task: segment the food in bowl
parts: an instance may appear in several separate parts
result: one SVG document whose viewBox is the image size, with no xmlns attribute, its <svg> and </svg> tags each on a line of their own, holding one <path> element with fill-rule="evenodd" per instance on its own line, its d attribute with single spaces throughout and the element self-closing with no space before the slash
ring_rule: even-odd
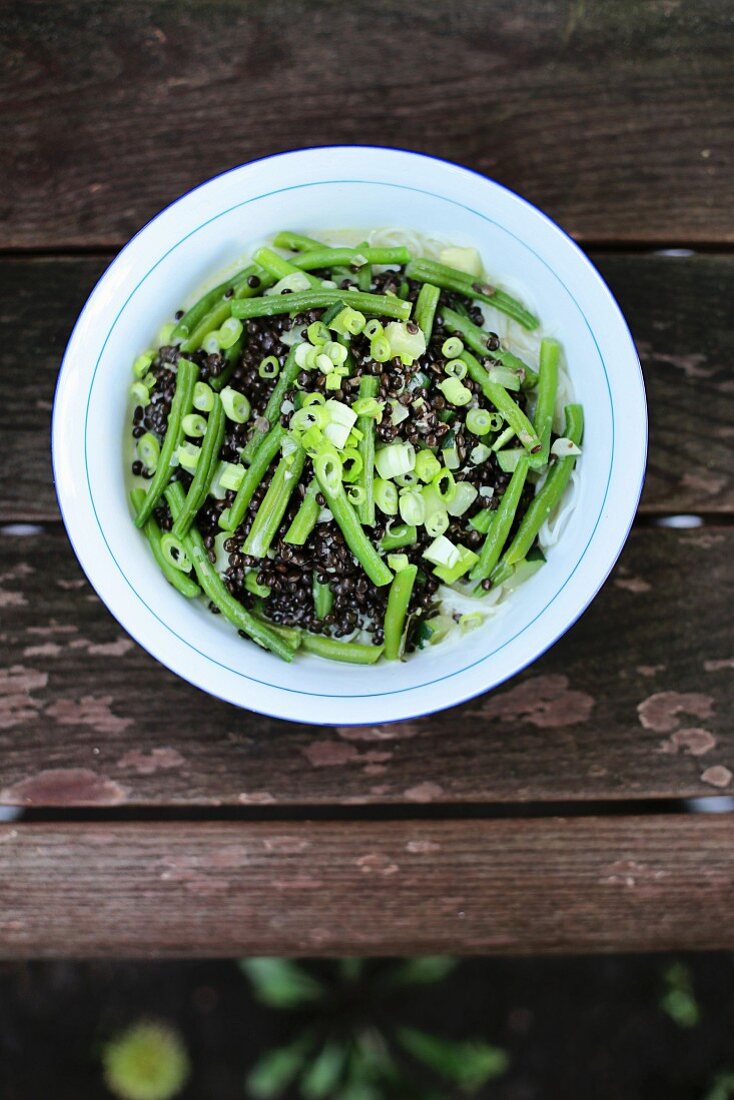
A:
<svg viewBox="0 0 734 1100">
<path fill-rule="evenodd" d="M 582 439 L 583 413 L 573 396 L 559 341 L 543 334 L 537 317 L 519 300 L 487 278 L 478 251 L 428 239 L 410 231 L 380 230 L 365 234 L 338 232 L 316 238 L 285 230 L 254 252 L 251 259 L 163 326 L 156 347 L 137 356 L 132 369 L 132 510 L 166 579 L 185 597 L 206 599 L 211 610 L 228 618 L 242 635 L 290 662 L 299 648 L 324 658 L 358 664 L 403 658 L 481 623 L 516 586 L 539 569 L 573 509 L 576 465 Z"/>
</svg>

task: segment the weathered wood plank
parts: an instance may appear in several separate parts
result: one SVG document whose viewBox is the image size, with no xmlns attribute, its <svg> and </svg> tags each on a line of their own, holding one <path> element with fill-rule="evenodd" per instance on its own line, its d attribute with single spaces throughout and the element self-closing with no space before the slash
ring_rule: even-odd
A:
<svg viewBox="0 0 734 1100">
<path fill-rule="evenodd" d="M 267 719 L 216 701 L 168 673 L 125 635 L 84 582 L 60 527 L 28 537 L 0 536 L 0 602 L 3 606 L 0 644 L 0 782 L 0 802 L 28 805 L 252 805 L 590 800 L 715 794 L 731 789 L 734 761 L 732 637 L 725 608 L 731 607 L 734 530 L 709 528 L 692 531 L 636 530 L 600 596 L 567 636 L 526 672 L 491 694 L 432 717 L 373 728 L 308 727 Z"/>
<path fill-rule="evenodd" d="M 8 142 L 0 177 L 0 247 L 118 245 L 178 194 L 234 164 L 293 147 L 349 142 L 406 146 L 465 163 L 522 192 L 582 240 L 715 241 L 734 239 L 731 186 L 732 148 L 731 18 L 721 0 L 635 4 L 623 0 L 594 4 L 515 0 L 500 4 L 477 0 L 455 6 L 446 0 L 376 0 L 354 4 L 253 0 L 245 6 L 214 0 L 198 3 L 49 2 L 4 4 L 0 29 L 4 41 L 0 109 Z"/>
<path fill-rule="evenodd" d="M 734 386 L 732 380 L 734 344 L 730 318 L 734 287 L 734 258 L 705 256 L 684 257 L 612 255 L 593 257 L 625 310 L 643 359 L 650 408 L 651 434 L 648 475 L 641 509 L 649 513 L 692 512 L 734 511 Z M 58 367 L 71 326 L 86 297 L 105 265 L 100 259 L 12 260 L 0 260 L 0 337 L 4 351 L 4 399 L 0 406 L 3 447 L 0 457 L 0 518 L 39 521 L 58 516 L 50 472 L 48 424 Z"/>
<path fill-rule="evenodd" d="M 569 953 L 734 947 L 734 819 L 705 815 L 570 819 L 370 823 L 88 824 L 0 826 L 0 952 L 4 957 L 115 956 L 345 955 Z"/>
</svg>

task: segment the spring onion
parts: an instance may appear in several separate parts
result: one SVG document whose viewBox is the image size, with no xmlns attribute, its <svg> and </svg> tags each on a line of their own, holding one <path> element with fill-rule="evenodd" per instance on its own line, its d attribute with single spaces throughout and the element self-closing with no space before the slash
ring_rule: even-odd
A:
<svg viewBox="0 0 734 1100">
<path fill-rule="evenodd" d="M 202 412 L 209 412 L 212 408 L 214 404 L 214 392 L 207 383 L 200 381 L 196 383 L 194 390 L 193 407 Z"/>
<path fill-rule="evenodd" d="M 375 464 L 380 478 L 389 479 L 410 472 L 415 468 L 416 460 L 416 453 L 412 443 L 400 440 L 381 447 L 376 451 Z"/>
<path fill-rule="evenodd" d="M 155 472 L 160 458 L 160 445 L 156 436 L 149 432 L 147 432 L 138 439 L 136 447 L 138 456 L 146 471 L 151 474 Z"/>
<path fill-rule="evenodd" d="M 258 367 L 258 374 L 260 378 L 271 379 L 277 377 L 280 371 L 280 363 L 278 359 L 275 355 L 269 355 L 262 359 Z"/>
<path fill-rule="evenodd" d="M 414 526 L 422 524 L 425 516 L 425 507 L 423 497 L 419 491 L 412 489 L 407 489 L 400 492 L 398 501 L 399 513 L 402 519 L 406 524 Z"/>
<path fill-rule="evenodd" d="M 463 406 L 469 404 L 472 399 L 472 392 L 457 378 L 449 376 L 437 384 L 448 403 L 454 406 Z"/>
<path fill-rule="evenodd" d="M 236 423 L 241 424 L 247 422 L 250 416 L 251 410 L 250 402 L 245 395 L 228 386 L 220 392 L 220 398 L 227 417 Z"/>
<path fill-rule="evenodd" d="M 462 516 L 475 501 L 478 495 L 478 490 L 471 482 L 461 481 L 455 484 L 454 491 L 450 499 L 446 504 L 446 508 L 450 516 L 457 517 Z"/>
</svg>

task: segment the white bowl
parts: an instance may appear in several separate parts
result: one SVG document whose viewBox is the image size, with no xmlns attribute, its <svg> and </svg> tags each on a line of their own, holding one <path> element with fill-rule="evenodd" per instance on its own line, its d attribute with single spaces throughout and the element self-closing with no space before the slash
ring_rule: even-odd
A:
<svg viewBox="0 0 734 1100">
<path fill-rule="evenodd" d="M 118 622 L 161 663 L 200 688 L 236 705 L 283 718 L 313 723 L 362 724 L 409 718 L 448 707 L 497 686 L 536 659 L 572 625 L 603 584 L 627 537 L 641 493 L 646 453 L 646 405 L 639 361 L 623 316 L 600 276 L 573 241 L 542 213 L 502 186 L 461 167 L 418 154 L 381 148 L 329 147 L 282 154 L 236 168 L 200 186 L 163 211 L 128 243 L 96 285 L 73 331 L 61 369 L 53 415 L 53 458 L 57 493 L 68 534 L 87 577 Z M 552 326 L 563 342 L 577 400 L 584 405 L 586 424 L 578 503 L 567 527 L 544 567 L 513 593 L 505 612 L 452 645 L 433 647 L 410 660 L 369 667 L 338 665 L 302 654 L 290 665 L 238 637 L 233 628 L 199 602 L 185 600 L 164 582 L 144 540 L 131 523 L 123 466 L 131 361 L 198 285 L 242 255 L 248 245 L 282 228 L 306 229 L 401 225 L 478 247 L 489 271 L 531 287 L 544 324 Z"/>
</svg>

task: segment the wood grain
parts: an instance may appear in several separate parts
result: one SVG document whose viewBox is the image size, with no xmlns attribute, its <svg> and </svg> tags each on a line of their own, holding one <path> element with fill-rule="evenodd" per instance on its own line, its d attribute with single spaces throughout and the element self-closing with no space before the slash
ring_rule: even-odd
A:
<svg viewBox="0 0 734 1100">
<path fill-rule="evenodd" d="M 386 726 L 317 728 L 268 719 L 217 701 L 167 672 L 125 635 L 85 583 L 61 528 L 24 536 L 0 535 L 1 568 L 0 699 L 0 802 L 34 806 L 392 804 L 629 799 L 728 793 L 734 771 L 734 651 L 726 609 L 732 606 L 733 529 L 709 527 L 691 531 L 638 529 L 632 536 L 615 571 L 590 609 L 563 639 L 527 671 L 486 696 L 431 717 Z"/>
<path fill-rule="evenodd" d="M 734 448 L 731 443 L 734 420 L 734 337 L 730 321 L 734 287 L 734 258 L 706 256 L 596 255 L 592 256 L 623 306 L 641 354 L 648 391 L 651 427 L 649 467 L 641 509 L 647 513 L 734 512 Z M 58 517 L 50 469 L 49 440 L 50 411 L 59 364 L 74 319 L 105 264 L 101 259 L 0 259 L 0 337 L 4 351 L 4 400 L 0 404 L 0 429 L 4 438 L 0 460 L 0 519 L 40 521 Z"/>
<path fill-rule="evenodd" d="M 0 109 L 7 145 L 0 176 L 0 247 L 117 246 L 177 195 L 233 165 L 286 149 L 335 143 L 382 144 L 417 149 L 466 164 L 525 194 L 580 239 L 603 241 L 733 241 L 731 124 L 734 89 L 731 79 L 732 26 L 728 6 L 717 0 L 591 4 L 542 0 L 470 0 L 458 6 L 446 0 L 370 0 L 352 5 L 330 0 L 253 0 L 244 6 L 221 0 L 157 2 L 16 0 L 3 5 L 0 23 L 3 50 Z"/>
<path fill-rule="evenodd" d="M 0 827 L 0 953 L 4 956 L 68 956 L 397 955 L 448 952 L 459 954 L 569 953 L 734 947 L 734 819 L 704 815 L 507 821 L 251 824 L 89 824 L 21 825 Z"/>
</svg>

